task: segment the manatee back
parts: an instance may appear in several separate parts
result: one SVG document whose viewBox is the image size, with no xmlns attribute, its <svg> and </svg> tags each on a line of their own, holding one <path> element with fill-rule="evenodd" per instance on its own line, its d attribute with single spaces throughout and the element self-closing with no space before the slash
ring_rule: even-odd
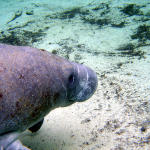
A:
<svg viewBox="0 0 150 150">
<path fill-rule="evenodd" d="M 22 47 L 0 44 L 0 134 L 1 134 L 15 130 L 24 130 L 29 127 L 33 125 L 46 115 L 52 108 L 52 101 L 57 95 L 60 87 L 61 91 L 60 83 L 54 78 L 59 74 L 59 70 L 60 64 L 64 63 L 64 59 L 62 59 L 45 51 L 29 47 Z"/>
</svg>

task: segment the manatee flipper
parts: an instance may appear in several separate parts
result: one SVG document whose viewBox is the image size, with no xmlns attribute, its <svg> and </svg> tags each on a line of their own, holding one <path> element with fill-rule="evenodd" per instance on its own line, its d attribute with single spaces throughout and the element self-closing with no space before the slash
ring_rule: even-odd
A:
<svg viewBox="0 0 150 150">
<path fill-rule="evenodd" d="M 29 130 L 33 133 L 33 132 L 37 132 L 41 127 L 44 121 L 44 117 L 43 119 L 28 129 Z"/>
<path fill-rule="evenodd" d="M 9 146 L 8 147 L 6 150 L 32 150 L 26 147 L 18 140 L 17 140 L 15 141 Z"/>
<path fill-rule="evenodd" d="M 0 150 L 31 150 L 23 145 L 22 144 L 19 140 L 16 139 L 18 139 L 20 135 L 24 136 L 27 134 L 25 133 L 20 134 L 20 132 L 11 132 L 1 135 L 0 136 Z"/>
<path fill-rule="evenodd" d="M 20 133 L 16 132 L 11 132 L 1 135 L 0 136 L 0 150 L 5 150 L 6 149 L 7 150 L 7 147 L 10 145 L 19 137 Z"/>
</svg>

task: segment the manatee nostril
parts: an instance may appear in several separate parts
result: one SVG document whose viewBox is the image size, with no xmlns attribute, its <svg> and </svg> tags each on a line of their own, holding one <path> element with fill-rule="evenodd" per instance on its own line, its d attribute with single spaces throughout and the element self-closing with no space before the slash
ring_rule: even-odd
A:
<svg viewBox="0 0 150 150">
<path fill-rule="evenodd" d="M 73 83 L 74 81 L 74 76 L 75 75 L 71 74 L 68 79 L 69 83 Z"/>
</svg>

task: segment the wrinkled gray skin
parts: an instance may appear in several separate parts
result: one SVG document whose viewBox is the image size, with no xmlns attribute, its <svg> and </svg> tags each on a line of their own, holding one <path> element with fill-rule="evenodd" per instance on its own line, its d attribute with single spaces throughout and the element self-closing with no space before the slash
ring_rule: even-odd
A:
<svg viewBox="0 0 150 150">
<path fill-rule="evenodd" d="M 34 48 L 22 46 L 15 46 L 0 44 L 0 150 L 27 150 L 28 148 L 23 145 L 18 139 L 25 130 L 29 129 L 34 132 L 38 130 L 41 126 L 43 122 L 44 116 L 48 114 L 52 110 L 58 107 L 64 107 L 72 104 L 76 102 L 81 102 L 91 97 L 95 91 L 97 86 L 97 78 L 95 73 L 89 68 L 83 65 L 71 62 L 60 57 L 52 54 L 44 50 L 39 50 Z"/>
</svg>

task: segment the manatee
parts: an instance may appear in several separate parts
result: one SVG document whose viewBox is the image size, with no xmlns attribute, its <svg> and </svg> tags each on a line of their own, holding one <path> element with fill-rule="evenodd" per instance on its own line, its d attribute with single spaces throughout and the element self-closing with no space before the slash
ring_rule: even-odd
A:
<svg viewBox="0 0 150 150">
<path fill-rule="evenodd" d="M 28 129 L 33 132 L 39 130 L 43 122 L 44 118 L 49 112 L 58 107 L 65 107 L 70 105 L 76 102 L 82 102 L 90 98 L 94 93 L 96 89 L 97 85 L 97 77 L 95 72 L 87 66 L 70 61 L 56 55 L 50 53 L 46 51 L 26 46 L 15 46 L 4 44 L 0 44 L 0 150 L 30 150 L 26 147 L 19 141 L 19 137 Z"/>
</svg>

